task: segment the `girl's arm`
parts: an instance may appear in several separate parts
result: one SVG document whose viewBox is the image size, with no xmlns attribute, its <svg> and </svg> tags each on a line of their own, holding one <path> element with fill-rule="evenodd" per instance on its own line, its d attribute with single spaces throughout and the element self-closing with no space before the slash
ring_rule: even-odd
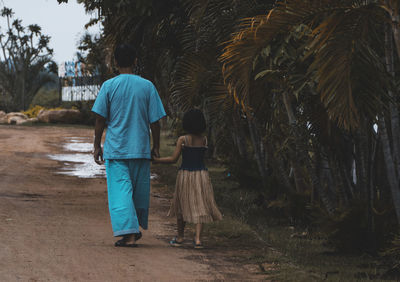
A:
<svg viewBox="0 0 400 282">
<path fill-rule="evenodd" d="M 154 162 L 161 163 L 176 163 L 180 156 L 182 148 L 182 144 L 184 143 L 184 136 L 182 136 L 178 138 L 175 150 L 172 156 L 160 158 L 154 157 Z"/>
</svg>

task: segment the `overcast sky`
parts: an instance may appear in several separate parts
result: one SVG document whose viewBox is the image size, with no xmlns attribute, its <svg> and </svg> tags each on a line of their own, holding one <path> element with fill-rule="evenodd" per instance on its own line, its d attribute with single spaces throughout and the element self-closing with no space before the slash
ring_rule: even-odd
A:
<svg viewBox="0 0 400 282">
<path fill-rule="evenodd" d="M 4 6 L 11 8 L 15 13 L 14 17 L 21 19 L 24 27 L 30 24 L 37 24 L 42 27 L 42 32 L 47 35 L 51 36 L 50 46 L 54 51 L 54 58 L 57 63 L 72 60 L 77 50 L 77 42 L 81 36 L 85 33 L 84 25 L 90 20 L 91 16 L 86 14 L 83 5 L 77 4 L 76 0 L 69 0 L 68 4 L 58 4 L 57 0 L 0 0 L 0 9 Z M 93 34 L 99 33 L 100 29 L 99 25 L 89 28 L 89 32 Z M 4 27 L 4 21 L 0 21 L 0 26 Z"/>
</svg>

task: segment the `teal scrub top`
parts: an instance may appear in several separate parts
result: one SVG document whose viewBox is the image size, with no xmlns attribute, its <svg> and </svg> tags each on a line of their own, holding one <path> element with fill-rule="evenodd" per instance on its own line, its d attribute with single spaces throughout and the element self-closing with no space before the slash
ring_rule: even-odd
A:
<svg viewBox="0 0 400 282">
<path fill-rule="evenodd" d="M 93 106 L 92 111 L 104 117 L 107 123 L 107 129 L 103 155 L 104 159 L 151 159 L 150 144 L 150 124 L 157 121 L 166 115 L 164 108 L 158 93 L 153 83 L 136 75 L 130 74 L 121 74 L 104 82 L 100 90 Z"/>
</svg>

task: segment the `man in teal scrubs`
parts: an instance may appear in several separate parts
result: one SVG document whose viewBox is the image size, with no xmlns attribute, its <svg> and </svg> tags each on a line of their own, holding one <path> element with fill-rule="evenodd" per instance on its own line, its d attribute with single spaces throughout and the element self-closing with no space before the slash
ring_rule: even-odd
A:
<svg viewBox="0 0 400 282">
<path fill-rule="evenodd" d="M 105 161 L 106 168 L 109 209 L 114 236 L 122 236 L 122 240 L 116 241 L 115 246 L 126 247 L 137 247 L 136 241 L 141 237 L 139 226 L 146 230 L 148 226 L 148 215 L 150 188 L 150 164 L 151 154 L 159 156 L 160 129 L 159 120 L 166 115 L 161 100 L 155 87 L 151 82 L 132 73 L 133 66 L 136 62 L 136 52 L 132 46 L 124 44 L 116 47 L 114 55 L 120 74 L 115 77 L 104 82 L 98 94 L 92 110 L 96 115 L 94 150 L 94 158 L 97 164 L 101 164 Z M 107 129 L 103 152 L 101 146 L 101 137 L 107 124 Z M 154 146 L 150 152 L 150 128 Z"/>
</svg>

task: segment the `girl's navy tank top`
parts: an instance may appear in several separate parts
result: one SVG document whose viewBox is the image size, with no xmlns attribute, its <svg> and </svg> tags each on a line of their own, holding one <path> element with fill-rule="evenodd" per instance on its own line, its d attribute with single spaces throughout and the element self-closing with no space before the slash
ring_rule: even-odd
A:
<svg viewBox="0 0 400 282">
<path fill-rule="evenodd" d="M 206 165 L 205 167 L 204 160 L 205 154 L 207 150 L 207 147 L 192 147 L 184 146 L 182 149 L 182 161 L 181 165 L 179 169 L 182 170 L 196 171 L 199 170 L 207 170 Z"/>
<path fill-rule="evenodd" d="M 207 150 L 207 140 L 205 137 L 205 146 L 201 146 L 197 147 L 193 146 L 184 146 L 188 144 L 188 140 L 186 136 L 185 137 L 185 144 L 182 149 L 182 161 L 181 165 L 179 169 L 182 170 L 196 171 L 201 170 L 207 170 L 204 161 L 205 154 Z"/>
</svg>

